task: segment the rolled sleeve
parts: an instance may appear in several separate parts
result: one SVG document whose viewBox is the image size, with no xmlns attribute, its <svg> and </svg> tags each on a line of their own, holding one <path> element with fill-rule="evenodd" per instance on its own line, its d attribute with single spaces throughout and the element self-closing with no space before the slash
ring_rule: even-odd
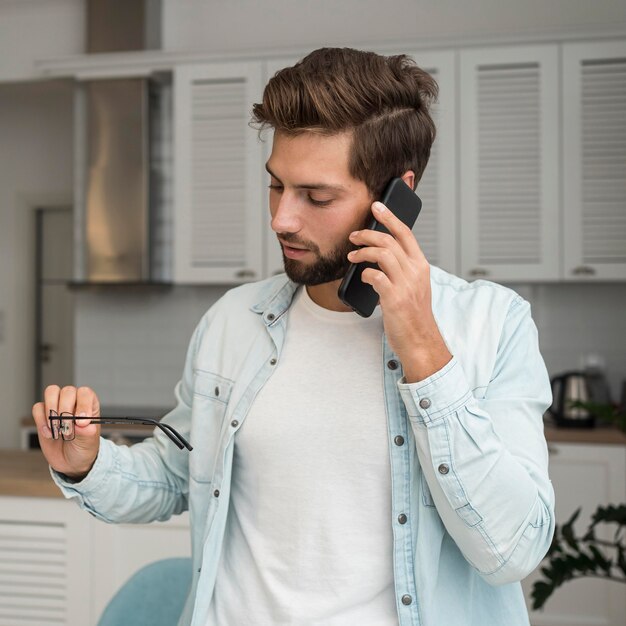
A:
<svg viewBox="0 0 626 626">
<path fill-rule="evenodd" d="M 468 401 L 471 396 L 471 391 L 462 368 L 455 356 L 441 369 L 424 380 L 414 383 L 406 383 L 403 377 L 398 383 L 398 387 L 409 417 L 411 421 L 427 427 L 455 412 Z"/>
</svg>

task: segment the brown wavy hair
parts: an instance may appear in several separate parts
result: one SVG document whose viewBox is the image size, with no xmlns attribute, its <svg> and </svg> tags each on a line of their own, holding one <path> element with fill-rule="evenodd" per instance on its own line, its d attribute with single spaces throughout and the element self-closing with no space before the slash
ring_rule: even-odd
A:
<svg viewBox="0 0 626 626">
<path fill-rule="evenodd" d="M 261 103 L 253 104 L 252 123 L 260 132 L 268 127 L 292 136 L 305 132 L 317 132 L 329 135 L 352 131 L 353 137 L 349 159 L 349 172 L 356 179 L 365 183 L 373 198 L 380 198 L 387 181 L 409 170 L 415 172 L 415 184 L 420 180 L 429 158 L 436 131 L 429 109 L 438 96 L 437 82 L 406 55 L 384 56 L 375 53 L 347 48 L 322 48 L 312 52 L 293 66 L 282 69 L 273 76 L 265 87 Z"/>
</svg>

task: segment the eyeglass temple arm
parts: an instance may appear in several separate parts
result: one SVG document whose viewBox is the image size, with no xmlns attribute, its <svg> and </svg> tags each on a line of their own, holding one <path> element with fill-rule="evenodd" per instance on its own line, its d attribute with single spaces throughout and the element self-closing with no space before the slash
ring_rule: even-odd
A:
<svg viewBox="0 0 626 626">
<path fill-rule="evenodd" d="M 160 429 L 181 449 L 185 448 L 190 451 L 193 449 L 187 440 L 171 426 L 154 419 L 125 417 L 127 418 L 94 418 L 89 422 L 93 424 L 115 424 L 136 423 L 146 425 L 154 425 Z"/>
</svg>

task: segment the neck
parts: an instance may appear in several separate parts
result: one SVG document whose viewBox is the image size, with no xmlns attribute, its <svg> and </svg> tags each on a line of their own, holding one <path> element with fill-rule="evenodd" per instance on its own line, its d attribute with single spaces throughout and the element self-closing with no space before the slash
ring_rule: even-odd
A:
<svg viewBox="0 0 626 626">
<path fill-rule="evenodd" d="M 340 300 L 337 294 L 337 292 L 342 279 L 318 285 L 305 287 L 310 298 L 318 305 L 322 307 L 333 311 L 344 312 L 352 311 L 351 309 Z"/>
</svg>

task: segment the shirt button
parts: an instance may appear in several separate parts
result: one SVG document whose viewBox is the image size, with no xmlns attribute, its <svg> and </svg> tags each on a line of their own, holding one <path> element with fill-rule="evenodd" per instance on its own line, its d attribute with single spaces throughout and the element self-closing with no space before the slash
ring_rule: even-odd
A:
<svg viewBox="0 0 626 626">
<path fill-rule="evenodd" d="M 269 313 L 266 319 L 271 322 L 272 321 L 275 319 L 275 315 L 273 313 Z"/>
<path fill-rule="evenodd" d="M 401 524 L 405 524 L 407 520 L 407 516 L 404 514 L 400 514 L 398 517 L 398 522 Z"/>
<path fill-rule="evenodd" d="M 215 490 L 214 490 L 213 494 L 215 497 L 219 497 L 220 493 L 221 492 L 217 489 Z"/>
<path fill-rule="evenodd" d="M 231 426 L 235 428 L 236 428 L 239 424 L 238 420 L 234 420 L 231 422 Z"/>
<path fill-rule="evenodd" d="M 410 605 L 412 602 L 412 598 L 410 595 L 406 594 L 402 596 L 401 600 L 404 605 Z"/>
<path fill-rule="evenodd" d="M 397 361 L 392 359 L 393 360 L 388 361 L 387 366 L 390 370 L 395 370 L 397 369 L 399 365 Z"/>
<path fill-rule="evenodd" d="M 275 365 L 277 363 L 277 359 L 276 358 L 272 358 L 270 361 L 270 365 Z"/>
<path fill-rule="evenodd" d="M 449 466 L 446 464 L 440 464 L 438 467 L 438 471 L 439 473 L 444 475 L 448 473 L 449 471 Z"/>
<path fill-rule="evenodd" d="M 394 438 L 394 443 L 398 446 L 402 446 L 404 443 L 404 438 L 401 436 L 399 435 Z"/>
<path fill-rule="evenodd" d="M 431 406 L 431 402 L 428 398 L 424 398 L 420 400 L 419 405 L 422 409 L 427 409 Z"/>
</svg>

